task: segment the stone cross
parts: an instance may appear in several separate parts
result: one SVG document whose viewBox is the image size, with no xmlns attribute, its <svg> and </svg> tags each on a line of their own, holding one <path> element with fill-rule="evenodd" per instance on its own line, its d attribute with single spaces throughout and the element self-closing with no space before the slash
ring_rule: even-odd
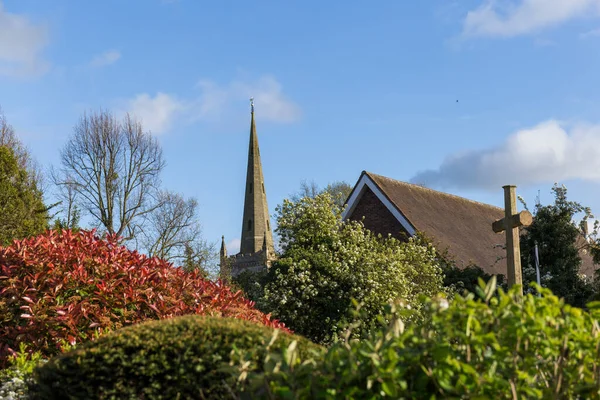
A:
<svg viewBox="0 0 600 400">
<path fill-rule="evenodd" d="M 522 211 L 517 214 L 516 193 L 516 186 L 512 185 L 503 186 L 505 203 L 505 218 L 493 222 L 492 227 L 493 231 L 497 233 L 506 232 L 507 271 L 507 278 L 509 287 L 516 285 L 522 285 L 521 257 L 520 256 L 519 227 L 532 225 L 532 214 L 528 211 Z"/>
</svg>

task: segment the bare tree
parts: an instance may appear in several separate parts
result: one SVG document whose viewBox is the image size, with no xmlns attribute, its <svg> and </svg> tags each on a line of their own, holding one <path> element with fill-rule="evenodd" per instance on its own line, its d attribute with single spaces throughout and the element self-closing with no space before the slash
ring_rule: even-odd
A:
<svg viewBox="0 0 600 400">
<path fill-rule="evenodd" d="M 327 185 L 324 189 L 320 189 L 318 185 L 314 180 L 309 182 L 302 180 L 299 191 L 291 195 L 291 201 L 296 202 L 305 197 L 314 198 L 318 195 L 325 192 L 329 193 L 333 201 L 337 206 L 342 207 L 350 194 L 353 188 L 351 185 L 343 181 L 336 181 Z"/>
<path fill-rule="evenodd" d="M 73 190 L 82 209 L 90 215 L 98 226 L 102 227 L 110 234 L 115 234 L 125 240 L 134 238 L 146 214 L 152 212 L 157 205 L 155 194 L 160 183 L 159 175 L 165 165 L 160 146 L 150 133 L 144 132 L 141 124 L 128 114 L 119 122 L 108 110 L 84 114 L 74 129 L 74 132 L 61 153 L 61 168 L 55 180 L 57 185 L 66 185 Z"/>
<path fill-rule="evenodd" d="M 145 224 L 141 236 L 141 245 L 150 256 L 155 256 L 182 265 L 187 269 L 206 269 L 209 263 L 216 255 L 215 244 L 208 244 L 202 237 L 202 231 L 197 215 L 198 202 L 194 199 L 185 200 L 182 195 L 168 191 L 160 191 L 158 195 L 158 206 L 145 216 Z"/>
<path fill-rule="evenodd" d="M 328 184 L 326 188 L 322 191 L 330 194 L 335 204 L 340 207 L 344 207 L 344 205 L 349 196 L 352 191 L 353 187 L 348 183 L 344 181 L 335 181 L 335 182 Z"/>
<path fill-rule="evenodd" d="M 60 179 L 55 171 L 51 169 L 52 180 L 55 182 L 57 189 L 56 197 L 61 200 L 57 204 L 62 206 L 57 214 L 62 213 L 64 218 L 57 218 L 54 224 L 55 228 L 68 229 L 78 229 L 81 213 L 77 201 L 77 193 L 73 178 L 69 176 L 64 176 Z"/>
<path fill-rule="evenodd" d="M 309 182 L 305 179 L 301 181 L 301 182 L 299 191 L 296 192 L 291 195 L 291 201 L 296 202 L 306 197 L 313 198 L 317 196 L 321 191 L 317 183 L 313 179 Z"/>
</svg>

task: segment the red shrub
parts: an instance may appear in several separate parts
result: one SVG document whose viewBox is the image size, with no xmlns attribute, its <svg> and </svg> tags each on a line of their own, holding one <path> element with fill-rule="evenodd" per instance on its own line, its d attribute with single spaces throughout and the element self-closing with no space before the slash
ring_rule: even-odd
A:
<svg viewBox="0 0 600 400">
<path fill-rule="evenodd" d="M 59 352 L 61 342 L 75 343 L 92 338 L 94 334 L 151 319 L 159 319 L 188 314 L 205 314 L 239 318 L 286 330 L 283 324 L 253 308 L 254 304 L 220 282 L 214 282 L 204 279 L 196 272 L 188 273 L 163 260 L 148 257 L 118 244 L 115 238 L 99 239 L 93 231 L 82 231 L 78 233 L 50 231 L 37 237 L 14 242 L 11 246 L 0 248 L 0 369 L 20 342 L 27 342 L 32 350 L 39 350 L 48 357 Z"/>
</svg>

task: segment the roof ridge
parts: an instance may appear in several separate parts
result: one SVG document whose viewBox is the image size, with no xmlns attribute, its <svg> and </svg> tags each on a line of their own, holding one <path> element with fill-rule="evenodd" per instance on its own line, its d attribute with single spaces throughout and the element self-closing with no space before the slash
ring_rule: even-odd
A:
<svg viewBox="0 0 600 400">
<path fill-rule="evenodd" d="M 381 175 L 373 173 L 368 171 L 364 171 L 364 173 L 373 177 L 379 177 L 385 179 L 408 186 L 413 187 L 419 190 L 428 191 L 445 196 L 465 201 L 487 207 L 499 210 L 503 210 L 503 208 L 489 204 L 473 200 L 463 197 L 449 193 L 433 189 L 416 184 L 398 180 Z"/>
</svg>

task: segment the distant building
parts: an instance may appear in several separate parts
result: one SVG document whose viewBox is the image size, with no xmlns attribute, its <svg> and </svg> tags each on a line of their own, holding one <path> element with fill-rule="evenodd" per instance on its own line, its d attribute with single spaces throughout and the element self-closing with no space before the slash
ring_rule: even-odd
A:
<svg viewBox="0 0 600 400">
<path fill-rule="evenodd" d="M 440 251 L 447 250 L 460 269 L 471 265 L 477 265 L 489 274 L 506 274 L 505 251 L 502 247 L 505 240 L 504 234 L 495 234 L 492 229 L 492 223 L 504 217 L 504 210 L 498 207 L 474 201 L 457 196 L 363 171 L 346 202 L 347 206 L 343 215 L 344 220 L 362 220 L 366 228 L 374 232 L 385 236 L 389 234 L 400 240 L 406 240 L 421 231 L 434 240 L 434 244 Z M 592 257 L 582 249 L 580 253 L 582 260 L 581 272 L 589 277 L 594 275 L 594 267 Z"/>
<path fill-rule="evenodd" d="M 234 277 L 244 271 L 258 271 L 269 267 L 275 256 L 273 237 L 271 228 L 258 141 L 256 130 L 254 114 L 254 105 L 252 101 L 251 106 L 251 118 L 247 173 L 241 235 L 240 251 L 237 255 L 228 256 L 224 237 L 222 237 L 220 256 L 220 268 L 221 276 L 229 276 Z"/>
</svg>

